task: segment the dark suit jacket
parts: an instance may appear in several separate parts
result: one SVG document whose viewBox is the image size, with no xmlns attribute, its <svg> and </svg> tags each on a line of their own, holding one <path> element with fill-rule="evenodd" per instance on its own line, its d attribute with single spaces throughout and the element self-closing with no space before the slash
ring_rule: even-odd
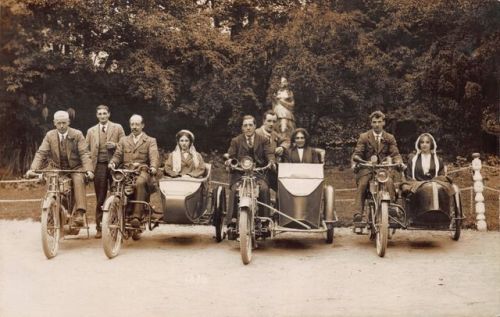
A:
<svg viewBox="0 0 500 317">
<path fill-rule="evenodd" d="M 259 134 L 255 133 L 254 140 L 253 151 L 249 147 L 246 141 L 246 138 L 244 134 L 241 134 L 231 140 L 230 146 L 227 153 L 228 153 L 230 158 L 239 160 L 246 156 L 252 157 L 255 162 L 257 167 L 262 167 L 267 165 L 269 161 L 275 162 L 275 157 L 273 149 L 271 147 L 269 140 L 265 137 Z M 236 172 L 232 172 L 231 181 L 231 185 L 238 179 L 241 174 Z"/>
<path fill-rule="evenodd" d="M 384 131 L 382 133 L 382 138 L 379 146 L 376 141 L 373 133 L 373 129 L 368 131 L 360 134 L 353 154 L 353 158 L 357 156 L 364 160 L 369 161 L 371 156 L 375 155 L 378 157 L 378 161 L 381 162 L 387 157 L 391 157 L 393 162 L 394 163 L 403 161 L 400 155 L 395 137 L 391 134 Z M 361 168 L 358 173 L 357 177 L 368 174 L 369 170 L 365 168 Z"/>
<path fill-rule="evenodd" d="M 283 158 L 283 162 L 286 163 L 321 163 L 321 160 L 319 156 L 319 153 L 312 148 L 308 146 L 304 148 L 303 157 L 301 162 L 298 151 L 298 147 L 293 147 L 285 151 Z"/>
<path fill-rule="evenodd" d="M 86 136 L 86 141 L 89 147 L 91 157 L 94 168 L 96 167 L 99 148 L 99 130 L 100 124 L 98 124 L 88 129 Z M 114 142 L 116 147 L 120 139 L 125 136 L 125 134 L 122 125 L 108 121 L 108 126 L 106 134 L 107 136 L 107 142 Z M 109 160 L 113 157 L 114 150 L 108 150 L 108 158 Z"/>
<path fill-rule="evenodd" d="M 137 163 L 144 164 L 157 169 L 159 165 L 159 154 L 157 146 L 156 139 L 148 136 L 144 132 L 136 145 L 133 140 L 133 135 L 132 133 L 121 138 L 111 161 L 115 163 L 118 167 L 121 164 Z"/>
<path fill-rule="evenodd" d="M 67 150 L 65 154 L 68 159 L 69 165 L 71 169 L 78 169 L 83 167 L 83 170 L 88 171 L 93 171 L 92 165 L 86 141 L 81 131 L 72 128 L 68 128 L 67 141 Z M 36 153 L 30 169 L 33 170 L 37 170 L 43 168 L 50 159 L 55 168 L 60 168 L 60 163 L 59 138 L 57 129 L 53 129 L 46 134 L 39 148 Z"/>
<path fill-rule="evenodd" d="M 269 138 L 271 146 L 273 153 L 276 148 L 280 146 L 284 148 L 284 150 L 288 149 L 290 146 L 290 139 L 282 136 L 275 131 L 274 130 L 269 134 Z M 259 127 L 261 128 L 256 129 L 255 133 L 265 137 L 267 138 L 268 133 L 265 131 L 263 126 Z"/>
</svg>

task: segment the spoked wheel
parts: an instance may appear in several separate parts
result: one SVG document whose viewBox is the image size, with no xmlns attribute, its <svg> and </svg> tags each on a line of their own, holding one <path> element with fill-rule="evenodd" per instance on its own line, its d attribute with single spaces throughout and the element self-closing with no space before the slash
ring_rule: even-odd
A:
<svg viewBox="0 0 500 317">
<path fill-rule="evenodd" d="M 458 241 L 460 237 L 461 233 L 462 214 L 461 203 L 459 200 L 455 205 L 455 210 L 454 217 L 452 220 L 451 227 L 452 231 L 451 233 L 451 237 L 454 241 Z"/>
<path fill-rule="evenodd" d="M 59 240 L 61 232 L 61 227 L 59 219 L 58 210 L 58 206 L 55 200 L 52 200 L 48 207 L 42 210 L 41 219 L 41 234 L 43 250 L 46 257 L 50 259 L 56 256 L 58 250 L 59 244 Z"/>
<path fill-rule="evenodd" d="M 334 220 L 334 194 L 333 187 L 331 186 L 326 186 L 324 189 L 324 216 L 325 220 L 330 221 Z M 326 238 L 326 243 L 331 244 L 333 243 L 334 233 L 334 227 L 332 223 L 328 223 L 327 225 Z"/>
<path fill-rule="evenodd" d="M 379 210 L 376 214 L 375 224 L 376 230 L 376 245 L 377 253 L 380 257 L 384 257 L 387 246 L 388 234 L 388 207 L 389 203 L 385 201 L 381 203 Z"/>
<path fill-rule="evenodd" d="M 123 222 L 123 216 L 122 211 L 120 207 L 120 201 L 117 199 L 111 203 L 108 211 L 103 212 L 102 227 L 102 238 L 103 248 L 106 255 L 110 259 L 118 255 L 121 247 L 122 236 L 122 232 L 121 230 Z"/>
<path fill-rule="evenodd" d="M 223 237 L 223 222 L 226 211 L 226 196 L 224 187 L 219 186 L 214 190 L 213 195 L 214 200 L 213 207 L 213 223 L 216 232 L 215 237 L 217 242 L 222 241 Z"/>
<path fill-rule="evenodd" d="M 239 214 L 239 232 L 240 246 L 240 250 L 242 261 L 245 265 L 251 262 L 252 254 L 252 248 L 253 234 L 252 230 L 253 220 L 250 209 L 245 207 L 240 209 Z"/>
</svg>

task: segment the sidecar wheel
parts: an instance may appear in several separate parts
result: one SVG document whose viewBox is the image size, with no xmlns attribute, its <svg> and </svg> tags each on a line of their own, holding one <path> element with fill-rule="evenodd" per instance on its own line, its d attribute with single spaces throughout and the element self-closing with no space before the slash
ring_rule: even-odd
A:
<svg viewBox="0 0 500 317">
<path fill-rule="evenodd" d="M 213 195 L 214 199 L 213 218 L 213 224 L 215 227 L 215 232 L 216 230 L 215 237 L 217 242 L 221 242 L 223 239 L 223 226 L 224 218 L 226 211 L 226 199 L 225 188 L 219 185 L 214 191 Z"/>
</svg>

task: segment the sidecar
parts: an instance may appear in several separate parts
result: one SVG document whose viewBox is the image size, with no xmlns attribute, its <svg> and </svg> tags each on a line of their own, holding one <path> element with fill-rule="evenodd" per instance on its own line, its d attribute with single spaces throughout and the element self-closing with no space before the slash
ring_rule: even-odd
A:
<svg viewBox="0 0 500 317">
<path fill-rule="evenodd" d="M 289 232 L 300 231 L 313 233 L 315 232 L 319 233 L 326 232 L 327 236 L 326 243 L 333 243 L 333 236 L 334 224 L 337 220 L 334 208 L 333 186 L 325 185 L 324 178 L 324 164 L 306 164 L 280 163 L 278 169 L 278 179 L 277 208 L 276 212 L 279 216 L 277 221 L 278 225 L 274 230 L 278 232 Z"/>
<path fill-rule="evenodd" d="M 224 186 L 217 186 L 213 188 L 210 178 L 211 176 L 211 165 L 206 163 L 206 174 L 201 178 L 195 178 L 188 176 L 173 178 L 165 176 L 159 180 L 159 186 L 161 198 L 162 210 L 162 223 L 177 224 L 187 224 L 214 225 L 216 230 L 216 239 L 218 242 L 222 240 L 222 228 L 224 216 L 226 212 L 226 198 Z"/>
<path fill-rule="evenodd" d="M 413 194 L 409 195 L 404 201 L 404 207 L 407 217 L 407 227 L 434 230 L 459 230 L 462 217 L 462 210 L 459 195 L 453 195 L 460 190 L 456 185 L 450 185 L 442 181 L 434 180 L 417 183 L 418 187 L 415 189 Z"/>
</svg>

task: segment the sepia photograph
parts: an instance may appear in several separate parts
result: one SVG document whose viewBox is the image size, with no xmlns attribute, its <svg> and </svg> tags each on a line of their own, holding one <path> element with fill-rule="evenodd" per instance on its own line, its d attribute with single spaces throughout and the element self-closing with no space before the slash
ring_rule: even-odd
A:
<svg viewBox="0 0 500 317">
<path fill-rule="evenodd" d="M 360 316 L 500 316 L 500 0 L 0 0 L 0 14 L 0 178 L 0 317 L 132 316 L 297 317 Z"/>
</svg>

